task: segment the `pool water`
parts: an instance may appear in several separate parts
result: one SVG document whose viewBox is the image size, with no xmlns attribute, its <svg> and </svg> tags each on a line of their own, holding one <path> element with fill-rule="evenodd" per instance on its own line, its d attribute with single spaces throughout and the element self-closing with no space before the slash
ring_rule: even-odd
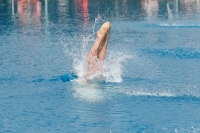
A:
<svg viewBox="0 0 200 133">
<path fill-rule="evenodd" d="M 54 133 L 73 132 L 174 132 L 178 133 L 187 132 L 192 132 L 196 133 L 200 132 L 200 48 L 199 42 L 200 30 L 200 0 L 194 0 L 84 0 L 0 0 L 0 132 L 42 132 Z M 96 32 L 105 21 L 109 21 L 112 25 L 110 38 L 106 57 L 103 70 L 104 80 L 100 82 L 96 81 L 88 83 L 80 82 L 79 77 L 85 72 L 87 60 L 87 55 L 95 40 Z"/>
</svg>

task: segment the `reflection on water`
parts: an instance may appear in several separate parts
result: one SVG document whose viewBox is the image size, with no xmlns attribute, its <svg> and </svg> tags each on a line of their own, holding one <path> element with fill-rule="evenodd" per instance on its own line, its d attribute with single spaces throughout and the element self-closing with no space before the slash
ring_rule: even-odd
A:
<svg viewBox="0 0 200 133">
<path fill-rule="evenodd" d="M 80 25 L 80 23 L 83 27 L 83 29 L 88 29 L 89 25 L 89 17 L 88 4 L 88 0 L 76 0 L 70 4 L 72 6 L 70 7 L 69 7 L 71 11 L 72 11 L 70 16 L 71 16 L 73 20 L 72 20 L 74 25 Z M 82 31 L 86 34 L 87 32 L 86 30 Z"/>
<path fill-rule="evenodd" d="M 41 2 L 38 0 L 18 0 L 17 4 L 18 8 L 17 9 L 19 17 L 20 24 L 23 26 L 29 24 L 37 24 L 37 25 L 41 24 L 41 19 L 40 21 L 41 13 Z"/>
<path fill-rule="evenodd" d="M 146 11 L 148 18 L 152 17 L 153 15 L 156 16 L 157 16 L 158 10 L 159 9 L 158 0 L 142 0 L 141 4 L 142 2 L 142 8 L 145 12 Z"/>
<path fill-rule="evenodd" d="M 79 18 L 83 18 L 84 20 L 84 26 L 88 26 L 89 17 L 88 8 L 88 0 L 77 0 L 76 2 L 75 9 L 76 7 L 77 20 Z"/>
<path fill-rule="evenodd" d="M 1 13 L 7 12 L 11 15 L 6 18 L 13 22 L 19 21 L 21 26 L 24 26 L 28 24 L 32 24 L 36 25 L 41 24 L 42 18 L 46 17 L 49 14 L 51 14 L 49 18 L 48 18 L 50 22 L 56 22 L 54 21 L 60 22 L 59 20 L 63 21 L 66 19 L 73 19 L 73 24 L 74 23 L 78 23 L 86 27 L 89 25 L 89 21 L 94 21 L 98 14 L 106 18 L 123 18 L 137 20 L 161 18 L 172 19 L 178 19 L 191 18 L 191 15 L 199 18 L 200 6 L 200 0 L 169 0 L 165 1 L 153 0 L 126 0 L 106 1 L 98 0 L 94 1 L 82 0 L 56 0 L 52 1 L 44 0 L 19 0 L 5 1 L 1 0 L 0 11 L 1 12 L 0 17 L 1 21 L 5 16 Z M 81 20 L 79 21 L 74 21 L 75 20 Z"/>
</svg>

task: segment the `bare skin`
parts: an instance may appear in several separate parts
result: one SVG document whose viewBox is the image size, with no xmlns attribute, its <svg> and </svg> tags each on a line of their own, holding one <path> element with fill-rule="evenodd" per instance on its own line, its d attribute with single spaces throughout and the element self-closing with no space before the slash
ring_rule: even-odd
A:
<svg viewBox="0 0 200 133">
<path fill-rule="evenodd" d="M 97 32 L 97 37 L 95 42 L 90 51 L 88 55 L 88 66 L 87 71 L 84 76 L 86 78 L 92 74 L 96 72 L 101 72 L 102 70 L 102 65 L 106 55 L 106 53 L 108 42 L 110 35 L 110 30 L 111 26 L 109 22 L 105 22 Z"/>
</svg>

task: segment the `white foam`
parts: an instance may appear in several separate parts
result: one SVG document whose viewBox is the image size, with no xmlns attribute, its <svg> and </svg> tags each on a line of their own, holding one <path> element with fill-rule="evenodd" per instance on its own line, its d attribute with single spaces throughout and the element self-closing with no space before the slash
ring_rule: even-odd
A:
<svg viewBox="0 0 200 133">
<path fill-rule="evenodd" d="M 99 82 L 93 83 L 87 83 L 89 82 L 82 80 L 84 79 L 79 79 L 72 81 L 72 88 L 74 91 L 73 95 L 77 98 L 88 102 L 99 102 L 105 99 L 106 94 L 105 94 L 101 88 L 101 84 L 97 83 Z"/>
<path fill-rule="evenodd" d="M 102 72 L 103 77 L 101 79 L 97 80 L 96 77 L 98 76 L 94 75 L 91 75 L 89 80 L 84 79 L 83 76 L 85 72 L 87 66 L 86 61 L 87 63 L 87 59 L 85 58 L 80 58 L 76 59 L 73 66 L 74 66 L 74 70 L 75 70 L 79 78 L 73 81 L 72 82 L 72 88 L 74 91 L 73 95 L 77 98 L 85 101 L 94 102 L 98 102 L 104 100 L 108 94 L 102 88 L 102 80 L 104 80 L 106 82 L 122 82 L 122 77 L 121 79 L 122 71 L 122 62 L 126 60 L 128 57 L 128 56 L 118 52 L 114 52 L 110 51 L 112 52 L 108 52 L 108 59 L 107 57 L 103 65 L 103 74 Z M 116 60 L 116 56 L 120 58 L 118 58 Z"/>
<path fill-rule="evenodd" d="M 170 91 L 153 91 L 143 88 L 128 88 L 121 86 L 119 86 L 116 88 L 117 87 L 113 88 L 114 92 L 115 92 L 119 94 L 124 94 L 130 96 L 146 96 L 161 97 L 172 97 L 177 96 L 177 95 Z"/>
<path fill-rule="evenodd" d="M 200 132 L 200 125 L 193 125 L 191 126 L 183 127 L 179 127 L 174 129 L 175 133 L 189 132 L 198 133 Z"/>
<path fill-rule="evenodd" d="M 141 91 L 133 91 L 135 90 L 127 92 L 126 93 L 127 95 L 136 96 L 148 96 L 163 97 L 171 97 L 176 96 L 174 94 L 167 92 L 155 92 Z"/>
<path fill-rule="evenodd" d="M 157 25 L 160 25 L 158 26 L 167 27 L 199 27 L 200 25 L 198 24 L 194 24 L 188 23 L 190 24 L 178 23 L 162 23 Z"/>
</svg>

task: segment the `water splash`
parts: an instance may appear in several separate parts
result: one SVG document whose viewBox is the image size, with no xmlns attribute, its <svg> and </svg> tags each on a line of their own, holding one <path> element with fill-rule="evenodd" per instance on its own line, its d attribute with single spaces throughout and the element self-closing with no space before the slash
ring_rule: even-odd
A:
<svg viewBox="0 0 200 133">
<path fill-rule="evenodd" d="M 73 39 L 68 38 L 68 39 L 61 40 L 61 42 L 63 45 L 66 53 L 72 60 L 72 70 L 79 78 L 83 78 L 87 68 L 87 56 L 89 51 L 93 44 L 95 40 L 95 36 L 93 36 L 95 27 L 101 19 L 101 17 L 102 16 L 98 15 L 92 27 L 93 32 L 92 34 L 76 35 L 73 36 Z M 111 49 L 110 48 L 107 52 L 107 55 L 104 62 L 103 66 L 103 70 L 102 75 L 103 75 L 106 82 L 122 82 L 122 77 L 121 79 L 122 72 L 122 68 L 123 68 L 122 64 L 129 56 L 124 54 L 123 52 L 114 51 Z"/>
<path fill-rule="evenodd" d="M 91 36 L 92 35 L 87 36 L 86 37 L 84 36 L 80 37 L 82 38 L 81 42 L 81 46 L 80 48 L 82 49 L 76 49 L 76 52 L 74 53 L 75 55 L 73 57 L 73 68 L 75 72 L 78 76 L 79 77 L 83 77 L 85 72 L 86 72 L 87 64 L 87 56 L 88 52 L 87 51 L 87 47 L 89 44 L 90 40 L 93 40 Z"/>
<path fill-rule="evenodd" d="M 83 36 L 82 32 L 77 33 L 70 37 L 64 37 L 60 39 L 60 41 L 64 48 L 64 50 L 67 56 L 71 59 L 72 63 L 72 70 L 70 70 L 78 76 L 78 78 L 71 81 L 73 93 L 74 97 L 75 97 L 84 101 L 95 102 L 101 101 L 109 98 L 108 94 L 114 94 L 116 93 L 112 93 L 106 92 L 111 89 L 105 89 L 105 86 L 107 86 L 107 83 L 114 82 L 122 82 L 123 67 L 123 63 L 126 62 L 127 59 L 132 58 L 121 51 L 120 52 L 113 49 L 108 49 L 111 47 L 108 47 L 107 54 L 103 64 L 103 70 L 101 74 L 103 78 L 99 80 L 94 80 L 96 76 L 90 76 L 92 77 L 91 81 L 87 81 L 83 78 L 85 73 L 87 69 L 87 56 L 94 42 L 96 37 L 95 30 L 100 24 L 101 26 L 100 21 L 102 21 L 101 17 L 102 16 L 98 15 L 94 23 L 90 28 L 86 29 L 84 29 L 84 31 L 88 30 L 88 34 L 84 34 Z M 116 43 L 112 41 L 110 41 L 108 45 L 114 45 L 111 43 Z M 113 89 L 113 85 L 111 88 Z"/>
<path fill-rule="evenodd" d="M 98 21 L 102 19 L 102 18 L 98 13 L 98 15 L 95 19 L 95 21 L 92 27 L 93 29 L 93 36 L 95 33 L 95 27 Z"/>
<path fill-rule="evenodd" d="M 115 51 L 111 51 L 107 53 L 109 54 L 108 55 L 106 61 L 105 59 L 104 68 L 103 74 L 105 78 L 106 83 L 107 82 L 121 82 L 124 80 L 121 78 L 123 65 L 122 65 L 125 60 L 126 62 L 126 60 L 131 58 L 131 57 L 121 52 Z"/>
</svg>

